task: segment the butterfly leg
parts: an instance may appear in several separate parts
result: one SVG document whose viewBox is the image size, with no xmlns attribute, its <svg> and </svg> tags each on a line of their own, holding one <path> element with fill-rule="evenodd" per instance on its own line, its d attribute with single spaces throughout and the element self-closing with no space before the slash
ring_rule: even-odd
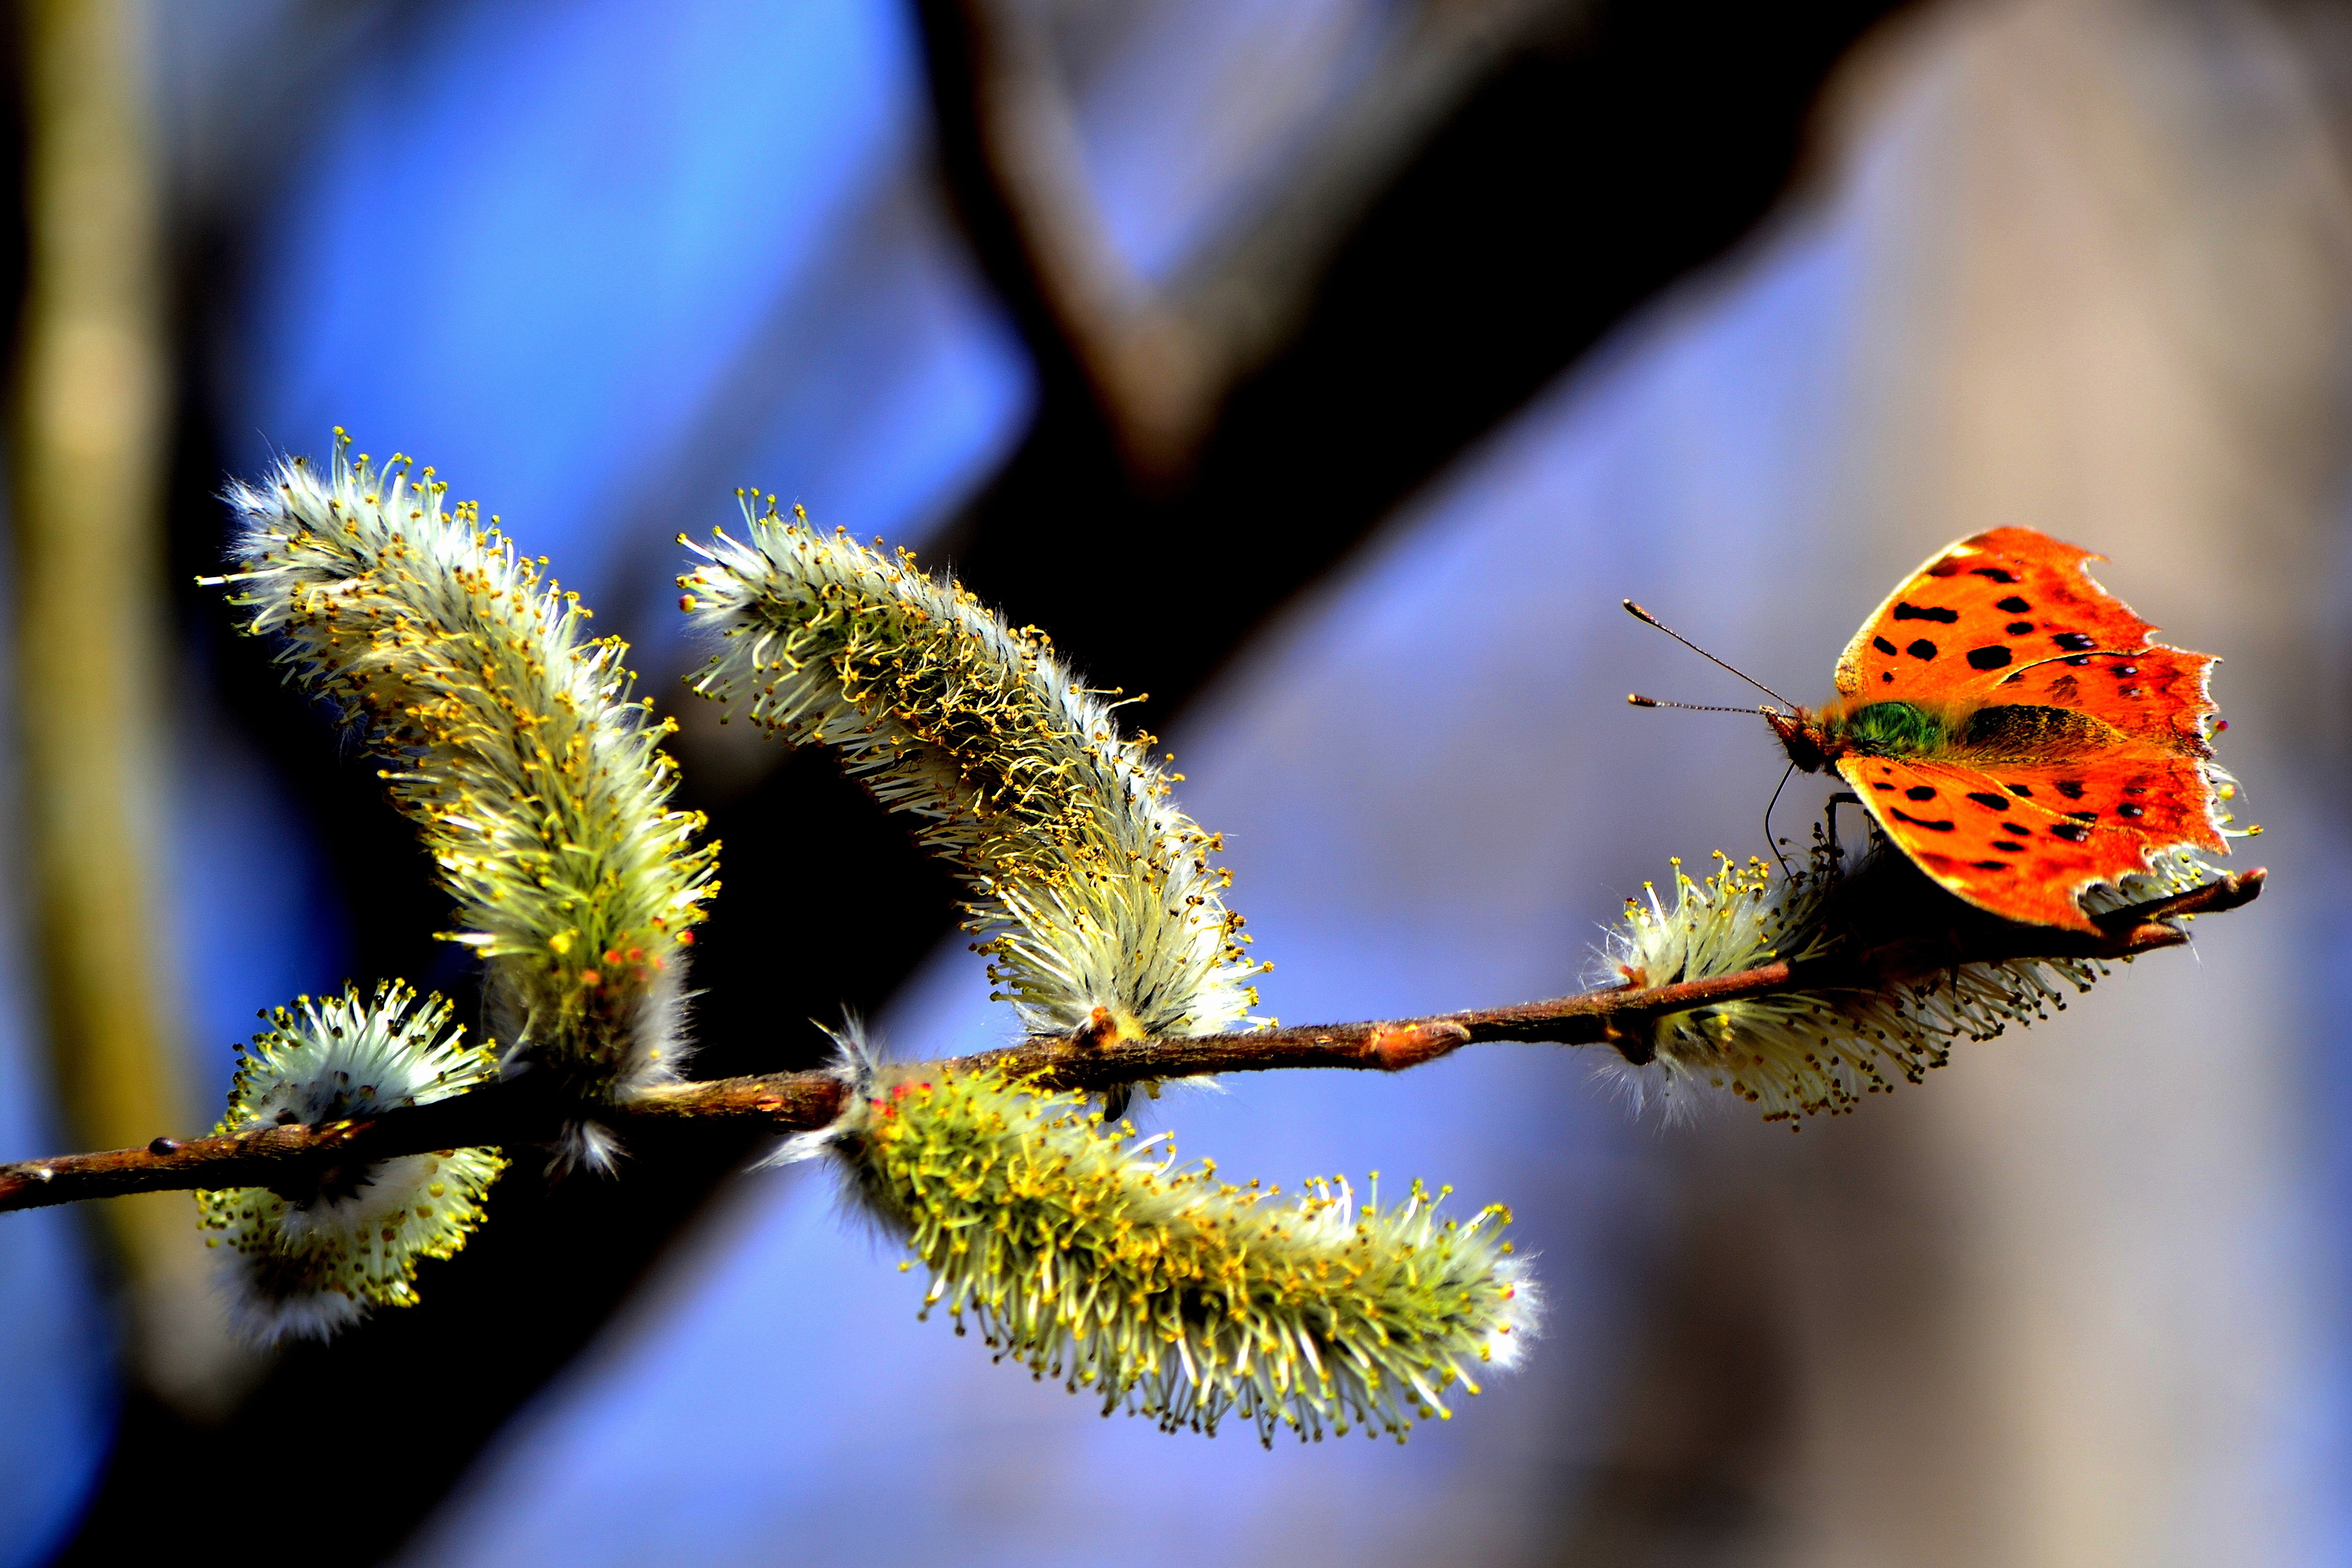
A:
<svg viewBox="0 0 2352 1568">
<path fill-rule="evenodd" d="M 1858 795 L 1849 791 L 1838 791 L 1828 796 L 1825 813 L 1827 846 L 1830 851 L 1832 865 L 1843 868 L 1843 853 L 1837 831 L 1837 810 L 1840 805 L 1846 805 L 1860 808 L 1864 804 Z"/>
<path fill-rule="evenodd" d="M 1769 801 L 1764 815 L 1764 826 L 1767 842 L 1780 863 L 1784 879 L 1793 879 L 1793 873 L 1787 858 L 1780 849 L 1781 841 L 1773 837 L 1771 822 L 1773 808 L 1796 768 L 1792 761 Z"/>
</svg>

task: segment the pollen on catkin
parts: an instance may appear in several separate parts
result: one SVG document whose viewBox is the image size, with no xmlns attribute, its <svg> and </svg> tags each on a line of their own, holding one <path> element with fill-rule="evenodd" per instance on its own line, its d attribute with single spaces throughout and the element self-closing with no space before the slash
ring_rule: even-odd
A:
<svg viewBox="0 0 2352 1568">
<path fill-rule="evenodd" d="M 985 1069 L 872 1069 L 851 1047 L 849 1110 L 820 1140 L 842 1164 L 863 1205 L 911 1248 L 931 1274 L 922 1312 L 943 1304 L 962 1333 L 968 1314 L 995 1352 L 1100 1399 L 1105 1415 L 1121 1410 L 1155 1418 L 1163 1429 L 1213 1433 L 1229 1415 L 1251 1424 L 1265 1444 L 1286 1427 L 1300 1436 L 1404 1435 L 1418 1419 L 1450 1416 L 1450 1390 L 1476 1394 L 1481 1366 L 1509 1367 L 1538 1328 L 1539 1295 L 1503 1233 L 1510 1216 L 1497 1205 L 1463 1222 L 1439 1216 L 1439 1198 L 1416 1183 L 1400 1204 L 1357 1203 L 1344 1180 L 1310 1181 L 1297 1198 L 1221 1181 L 1211 1163 L 1180 1168 L 1165 1136 L 1136 1141 L 1132 1126 L 1106 1130 L 1078 1095 L 1050 1093 Z"/>
<path fill-rule="evenodd" d="M 261 485 L 231 484 L 226 497 L 240 522 L 229 584 L 249 634 L 276 637 L 293 680 L 329 700 L 381 758 L 394 801 L 419 826 L 463 922 L 452 937 L 481 954 L 491 1026 L 510 1054 L 564 1075 L 573 1091 L 593 1100 L 675 1077 L 684 1048 L 680 1001 L 687 945 L 713 892 L 716 845 L 696 846 L 704 818 L 667 808 L 676 770 L 659 743 L 675 726 L 633 698 L 623 642 L 587 636 L 588 612 L 469 501 L 445 508 L 446 484 L 397 456 L 378 470 L 338 429 L 335 459 L 323 476 L 299 458 L 283 463 Z"/>
<path fill-rule="evenodd" d="M 789 742 L 829 745 L 883 803 L 919 817 L 920 840 L 955 861 L 973 889 L 967 909 L 995 981 L 1031 1032 L 1143 1037 L 1209 1033 L 1247 1024 L 1258 999 L 1242 919 L 1223 903 L 1231 875 L 1212 862 L 1223 841 L 1198 826 L 1168 798 L 1177 778 L 1151 759 L 1152 735 L 1123 736 L 1111 703 L 1079 683 L 1040 630 L 1011 627 L 951 580 L 923 574 L 906 551 L 894 555 L 812 528 L 797 507 L 788 519 L 769 497 L 762 514 L 746 501 L 747 542 L 721 534 L 693 547 L 704 563 L 679 579 L 691 621 L 719 646 L 694 689 L 734 705 Z"/>
<path fill-rule="evenodd" d="M 1946 1065 L 1957 1042 L 1985 1040 L 2047 1017 L 2110 971 L 2103 962 L 2074 957 L 1958 963 L 1917 980 L 1874 987 L 1800 989 L 1727 1001 L 1655 1017 L 1633 1054 L 1650 1058 L 1642 1067 L 1612 1059 L 1606 1070 L 1628 1081 L 1639 1099 L 1655 1093 L 1674 1112 L 1696 1085 L 1718 1089 L 1759 1107 L 1768 1122 L 1852 1111 L 1866 1096 L 1894 1092 L 1897 1081 L 1919 1084 L 1927 1071 Z M 1861 870 L 1846 870 L 1835 847 L 1817 839 L 1803 868 L 1783 875 L 1758 858 L 1740 866 L 1718 851 L 1714 873 L 1694 879 L 1674 859 L 1674 896 L 1663 900 L 1652 883 L 1607 935 L 1602 955 L 1612 975 L 1654 987 L 1752 971 L 1780 960 L 1801 963 L 1823 957 L 1846 932 L 1833 902 L 1864 870 L 1923 880 L 1896 857 L 1866 861 Z M 2095 889 L 2084 900 L 2094 913 L 2186 889 L 2213 874 L 2191 857 L 2175 856 L 2117 887 Z M 1947 900 L 1958 917 L 1986 920 L 1930 888 L 1924 896 Z"/>
<path fill-rule="evenodd" d="M 261 1343 L 294 1336 L 325 1339 L 380 1306 L 413 1306 L 418 1261 L 454 1256 L 482 1220 L 486 1192 L 507 1163 L 494 1149 L 469 1148 L 400 1157 L 327 1171 L 308 1192 L 290 1196 L 264 1188 L 199 1191 L 197 1198 L 208 1245 L 226 1253 L 226 1280 L 234 1320 L 247 1336 Z M 316 1124 L 376 1115 L 397 1107 L 429 1103 L 468 1091 L 498 1077 L 495 1052 L 466 1045 L 447 1002 L 434 994 L 420 1001 L 406 984 L 388 982 L 364 998 L 356 989 L 264 1015 L 275 1024 L 247 1049 L 217 1132 L 231 1135 L 283 1124 Z"/>
</svg>

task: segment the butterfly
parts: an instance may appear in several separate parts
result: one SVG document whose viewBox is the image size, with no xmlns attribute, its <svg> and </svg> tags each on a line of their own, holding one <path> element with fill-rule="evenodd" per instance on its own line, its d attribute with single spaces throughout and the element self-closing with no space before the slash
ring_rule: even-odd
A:
<svg viewBox="0 0 2352 1568">
<path fill-rule="evenodd" d="M 2092 887 L 2156 871 L 2182 851 L 2227 852 L 2222 805 L 2235 787 L 2214 762 L 2210 737 L 2221 728 L 2207 688 L 2215 658 L 2154 641 L 2155 628 L 2091 577 L 2084 563 L 2105 558 L 2027 528 L 1998 528 L 1940 549 L 1895 589 L 1856 633 L 1834 668 L 1835 699 L 1817 708 L 1762 710 L 1797 770 L 1832 771 L 1849 784 L 1888 839 L 1933 880 L 1966 901 L 2012 921 L 2095 931 L 2080 897 Z"/>
</svg>

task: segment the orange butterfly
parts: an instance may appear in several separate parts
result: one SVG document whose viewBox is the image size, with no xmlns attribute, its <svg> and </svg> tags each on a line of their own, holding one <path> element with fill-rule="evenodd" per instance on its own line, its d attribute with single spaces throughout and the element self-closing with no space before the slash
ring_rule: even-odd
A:
<svg viewBox="0 0 2352 1568">
<path fill-rule="evenodd" d="M 2206 685 L 2215 658 L 2156 643 L 2152 626 L 2093 579 L 2082 563 L 2102 557 L 2028 529 L 2003 527 L 1946 546 L 1901 584 L 1856 634 L 1835 667 L 1836 699 L 1816 709 L 1764 712 L 1795 767 L 1810 773 L 1832 768 L 1853 788 L 1885 835 L 1932 879 L 1967 901 L 2012 921 L 2095 931 L 2078 899 L 2090 887 L 2154 869 L 2159 858 L 2188 849 L 2227 853 L 2221 803 L 2233 792 L 2207 740 L 2218 727 Z"/>
</svg>

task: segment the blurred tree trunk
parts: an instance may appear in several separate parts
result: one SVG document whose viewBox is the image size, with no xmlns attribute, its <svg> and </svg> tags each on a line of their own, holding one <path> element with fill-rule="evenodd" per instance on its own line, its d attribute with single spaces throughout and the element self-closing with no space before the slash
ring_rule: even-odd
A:
<svg viewBox="0 0 2352 1568">
<path fill-rule="evenodd" d="M 95 1146 L 125 1147 L 202 1121 L 171 1031 L 161 944 L 159 850 L 166 622 L 161 522 L 168 375 L 161 326 L 158 200 L 151 160 L 139 9 L 122 0 L 28 0 L 22 9 L 29 258 L 14 416 L 19 706 L 26 810 L 42 982 L 58 1089 L 75 1139 Z M 125 1286 L 135 1366 L 155 1393 L 191 1415 L 217 1410 L 233 1387 L 239 1361 L 205 1283 L 203 1247 L 186 1198 L 159 1194 L 107 1206 Z"/>
</svg>

